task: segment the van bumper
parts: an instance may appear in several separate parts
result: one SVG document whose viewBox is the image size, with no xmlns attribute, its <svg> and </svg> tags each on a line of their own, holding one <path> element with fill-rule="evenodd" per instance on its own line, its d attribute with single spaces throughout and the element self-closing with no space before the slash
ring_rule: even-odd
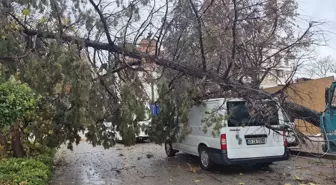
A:
<svg viewBox="0 0 336 185">
<path fill-rule="evenodd" d="M 245 158 L 233 159 L 229 159 L 227 155 L 227 152 L 222 150 L 216 149 L 209 149 L 209 152 L 210 158 L 214 163 L 224 165 L 238 165 L 245 164 L 264 163 L 269 163 L 277 161 L 288 160 L 290 155 L 289 149 L 286 146 L 284 155 L 280 156 L 261 157 L 253 158 Z"/>
</svg>

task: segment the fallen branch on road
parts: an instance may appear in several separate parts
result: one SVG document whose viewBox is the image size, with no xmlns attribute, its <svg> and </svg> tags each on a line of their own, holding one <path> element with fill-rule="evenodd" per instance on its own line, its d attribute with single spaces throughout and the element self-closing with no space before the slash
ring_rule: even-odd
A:
<svg viewBox="0 0 336 185">
<path fill-rule="evenodd" d="M 117 168 L 111 168 L 112 171 L 116 171 L 117 173 L 121 173 L 122 170 L 127 170 L 133 168 L 135 168 L 135 166 L 127 166 L 129 167 Z"/>
</svg>

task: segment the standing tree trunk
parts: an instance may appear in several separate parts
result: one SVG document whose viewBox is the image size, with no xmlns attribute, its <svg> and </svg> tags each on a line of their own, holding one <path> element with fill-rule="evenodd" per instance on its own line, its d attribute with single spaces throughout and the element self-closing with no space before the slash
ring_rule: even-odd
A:
<svg viewBox="0 0 336 185">
<path fill-rule="evenodd" d="M 26 155 L 21 142 L 21 135 L 19 127 L 17 124 L 14 124 L 12 127 L 11 131 L 12 137 L 12 145 L 13 157 L 24 157 Z"/>
<path fill-rule="evenodd" d="M 7 146 L 6 148 L 7 142 L 6 137 L 4 133 L 0 133 L 0 158 L 6 156 L 7 152 Z"/>
</svg>

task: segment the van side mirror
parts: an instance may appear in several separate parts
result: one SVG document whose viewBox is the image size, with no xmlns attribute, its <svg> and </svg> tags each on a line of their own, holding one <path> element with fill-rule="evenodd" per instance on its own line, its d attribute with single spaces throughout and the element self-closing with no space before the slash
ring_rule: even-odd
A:
<svg viewBox="0 0 336 185">
<path fill-rule="evenodd" d="M 325 91 L 325 104 L 329 104 L 330 102 L 330 88 L 326 88 Z"/>
</svg>

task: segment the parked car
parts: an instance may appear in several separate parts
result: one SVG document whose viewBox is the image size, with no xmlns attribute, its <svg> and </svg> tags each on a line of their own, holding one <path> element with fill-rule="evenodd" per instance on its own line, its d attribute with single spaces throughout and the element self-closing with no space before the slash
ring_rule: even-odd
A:
<svg viewBox="0 0 336 185">
<path fill-rule="evenodd" d="M 146 134 L 146 130 L 145 127 L 149 125 L 150 121 L 151 120 L 148 120 L 144 121 L 139 121 L 140 128 L 140 132 L 139 133 L 135 135 L 137 142 L 142 142 L 146 140 L 149 140 L 149 137 L 147 133 Z M 115 132 L 116 136 L 116 140 L 120 142 L 124 141 L 123 140 L 123 139 L 119 132 L 117 131 Z M 110 122 L 104 122 L 104 125 L 109 128 L 113 127 L 112 126 L 112 123 Z"/>
<path fill-rule="evenodd" d="M 185 135 L 181 141 L 182 131 L 172 138 L 167 138 L 165 145 L 165 151 L 168 157 L 174 156 L 179 151 L 200 157 L 200 163 L 202 168 L 206 170 L 210 169 L 215 164 L 229 165 L 244 164 L 249 164 L 253 163 L 258 164 L 268 165 L 275 161 L 287 160 L 289 157 L 289 152 L 287 148 L 286 136 L 282 133 L 267 128 L 260 123 L 251 121 L 246 124 L 246 120 L 250 120 L 249 113 L 246 102 L 241 99 L 226 99 L 221 98 L 217 99 L 209 99 L 197 106 L 192 107 L 188 114 L 189 119 L 188 130 L 189 134 Z M 204 129 L 204 120 L 208 119 L 211 120 L 209 113 L 213 110 L 217 110 L 217 116 L 227 118 L 222 120 L 222 126 L 214 136 L 216 124 L 208 127 L 206 133 Z M 272 118 L 271 125 L 278 126 L 283 120 L 282 111 L 276 110 Z M 180 125 L 180 130 L 182 130 Z"/>
</svg>

